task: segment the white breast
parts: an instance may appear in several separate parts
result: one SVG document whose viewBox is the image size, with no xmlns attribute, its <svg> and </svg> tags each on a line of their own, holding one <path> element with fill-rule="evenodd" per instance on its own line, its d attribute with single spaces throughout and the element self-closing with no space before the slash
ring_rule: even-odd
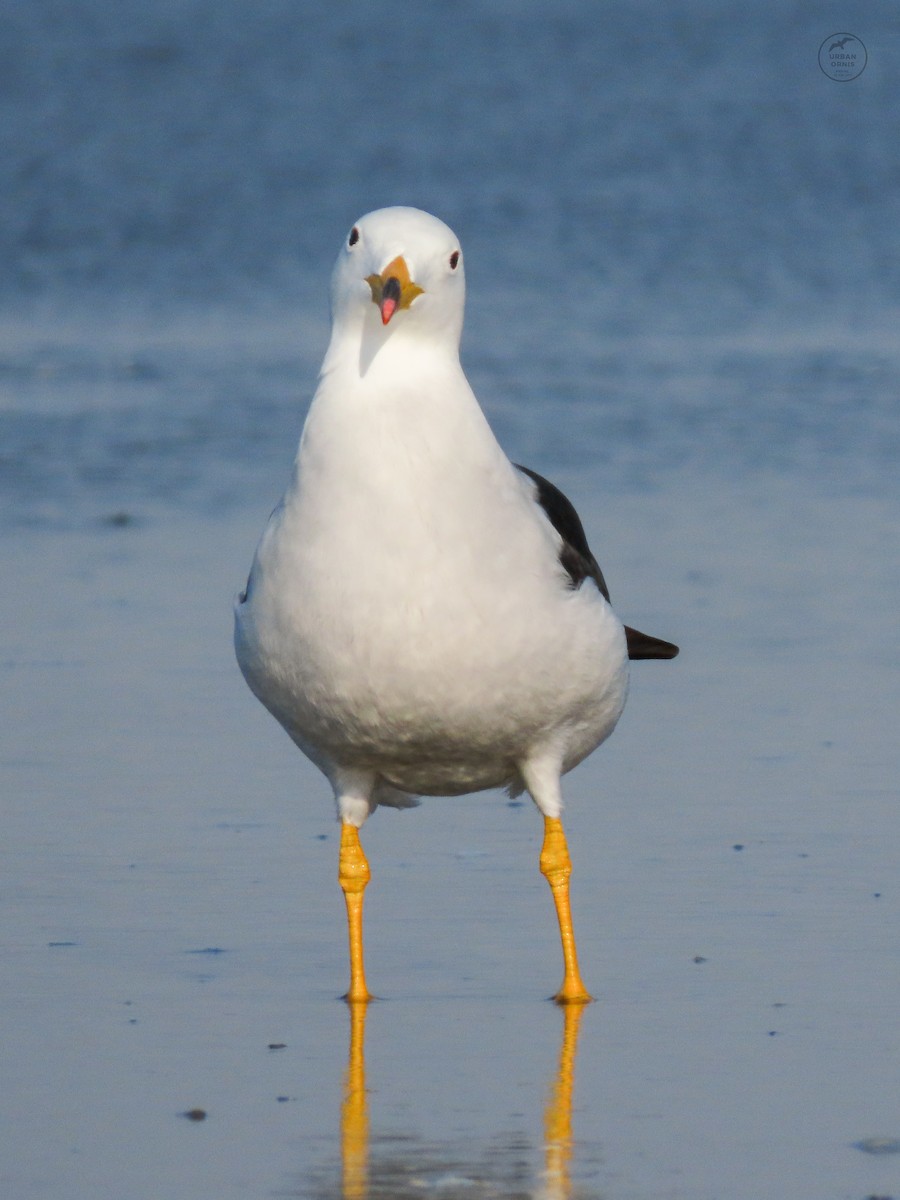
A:
<svg viewBox="0 0 900 1200">
<path fill-rule="evenodd" d="M 512 467 L 496 442 L 457 363 L 430 355 L 417 364 L 405 348 L 403 372 L 384 378 L 376 363 L 364 379 L 335 370 L 320 386 L 301 440 L 295 480 L 261 540 L 246 602 L 237 608 L 237 656 L 252 688 L 318 765 L 367 765 L 400 789 L 450 793 L 517 781 L 517 764 L 543 739 L 563 738 L 566 770 L 611 733 L 625 701 L 627 657 L 622 627 L 591 581 L 574 591 L 557 559 L 558 537 L 533 501 L 531 485 Z"/>
</svg>

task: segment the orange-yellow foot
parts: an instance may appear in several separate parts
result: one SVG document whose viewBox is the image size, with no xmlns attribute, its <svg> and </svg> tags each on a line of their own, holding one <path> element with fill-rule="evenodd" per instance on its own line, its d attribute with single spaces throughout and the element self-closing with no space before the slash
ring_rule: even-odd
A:
<svg viewBox="0 0 900 1200">
<path fill-rule="evenodd" d="M 359 832 L 356 826 L 342 824 L 339 866 L 339 881 L 344 894 L 347 908 L 350 964 L 350 987 L 344 998 L 350 1003 L 367 1002 L 372 998 L 366 985 L 363 951 L 362 919 L 364 890 L 370 880 L 370 869 L 359 839 Z"/>
<path fill-rule="evenodd" d="M 585 1004 L 592 1000 L 580 976 L 569 899 L 569 879 L 572 869 L 566 840 L 561 821 L 557 818 L 545 817 L 545 832 L 540 858 L 540 868 L 551 888 L 559 924 L 564 962 L 564 979 L 561 988 L 553 998 L 558 1004 Z"/>
</svg>

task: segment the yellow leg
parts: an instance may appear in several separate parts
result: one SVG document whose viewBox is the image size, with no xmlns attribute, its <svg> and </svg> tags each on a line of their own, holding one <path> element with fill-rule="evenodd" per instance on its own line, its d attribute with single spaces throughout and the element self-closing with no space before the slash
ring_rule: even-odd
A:
<svg viewBox="0 0 900 1200">
<path fill-rule="evenodd" d="M 366 986 L 363 953 L 362 915 L 364 890 L 370 879 L 370 869 L 359 839 L 359 831 L 354 825 L 342 824 L 339 869 L 339 881 L 345 896 L 348 920 L 350 964 L 350 988 L 345 997 L 349 1002 L 365 1002 L 372 998 Z"/>
<path fill-rule="evenodd" d="M 580 977 L 569 899 L 569 879 L 572 868 L 562 824 L 558 818 L 545 817 L 545 833 L 540 858 L 540 868 L 551 888 L 559 924 L 564 962 L 564 980 L 561 988 L 554 998 L 559 1004 L 586 1003 L 592 1000 Z"/>
</svg>

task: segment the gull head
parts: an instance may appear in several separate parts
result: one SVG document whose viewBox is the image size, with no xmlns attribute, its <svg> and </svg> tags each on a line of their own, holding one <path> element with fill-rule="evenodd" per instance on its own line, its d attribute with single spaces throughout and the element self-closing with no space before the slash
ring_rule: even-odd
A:
<svg viewBox="0 0 900 1200">
<path fill-rule="evenodd" d="M 426 339 L 457 349 L 461 335 L 465 293 L 463 257 L 457 236 L 442 221 L 423 211 L 407 207 L 392 207 L 371 212 L 357 220 L 347 233 L 335 267 L 332 282 L 332 317 L 335 337 L 365 340 L 373 353 L 390 339 Z"/>
</svg>

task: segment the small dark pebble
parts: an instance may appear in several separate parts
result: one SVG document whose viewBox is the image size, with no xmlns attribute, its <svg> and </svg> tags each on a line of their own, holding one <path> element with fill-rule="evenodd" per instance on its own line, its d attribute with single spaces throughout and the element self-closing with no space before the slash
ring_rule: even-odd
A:
<svg viewBox="0 0 900 1200">
<path fill-rule="evenodd" d="M 282 1103 L 289 1102 L 290 1098 L 289 1096 L 281 1095 L 277 1097 L 277 1102 Z"/>
<path fill-rule="evenodd" d="M 883 893 L 878 892 L 874 892 L 876 893 L 873 893 L 874 898 L 881 898 L 882 894 Z"/>
<path fill-rule="evenodd" d="M 316 840 L 324 841 L 328 840 L 329 835 L 324 833 L 316 835 Z"/>
<path fill-rule="evenodd" d="M 118 511 L 107 515 L 101 520 L 105 526 L 115 528 L 122 528 L 130 526 L 135 523 L 135 517 L 130 513 L 123 511 Z"/>
<path fill-rule="evenodd" d="M 865 1200 L 893 1200 L 893 1197 L 884 1195 L 871 1195 L 867 1197 L 866 1196 Z"/>
<path fill-rule="evenodd" d="M 124 364 L 124 371 L 129 377 L 140 380 L 157 380 L 162 378 L 162 374 L 155 364 L 146 360 L 136 359 Z M 168 57 L 165 53 L 161 54 L 154 49 L 148 55 L 144 57 L 144 61 L 156 62 L 167 61 Z"/>
<path fill-rule="evenodd" d="M 507 807 L 515 809 L 521 808 L 524 806 L 524 802 L 517 800 L 511 800 L 507 802 Z"/>
<path fill-rule="evenodd" d="M 53 941 L 48 943 L 48 947 L 53 948 L 64 948 L 77 946 L 77 943 L 73 941 Z"/>
<path fill-rule="evenodd" d="M 773 1037 L 778 1036 L 778 1031 L 776 1030 L 772 1030 L 768 1031 L 768 1037 Z"/>
<path fill-rule="evenodd" d="M 268 1043 L 268 1050 L 280 1050 L 286 1048 L 287 1043 Z"/>
<path fill-rule="evenodd" d="M 743 844 L 734 844 L 732 848 L 733 848 L 734 851 L 741 851 L 745 848 Z"/>
<path fill-rule="evenodd" d="M 854 1148 L 869 1154 L 877 1155 L 900 1154 L 900 1138 L 876 1136 L 867 1138 L 853 1144 Z"/>
<path fill-rule="evenodd" d="M 185 951 L 186 954 L 191 955 L 218 955 L 226 953 L 225 949 L 218 947 L 205 947 L 207 948 L 194 949 Z"/>
<path fill-rule="evenodd" d="M 708 961 L 706 957 L 699 955 L 695 955 L 692 960 L 695 964 L 699 964 L 704 963 Z"/>
<path fill-rule="evenodd" d="M 132 1025 L 136 1025 L 138 1023 L 138 1019 L 136 1018 L 130 1018 L 128 1022 L 128 1023 Z"/>
<path fill-rule="evenodd" d="M 772 1007 L 775 1008 L 782 1008 L 786 1007 L 786 1002 L 773 1002 Z"/>
<path fill-rule="evenodd" d="M 180 1114 L 180 1115 L 189 1120 L 197 1122 L 205 1120 L 207 1116 L 206 1111 L 201 1108 L 193 1108 Z"/>
</svg>

